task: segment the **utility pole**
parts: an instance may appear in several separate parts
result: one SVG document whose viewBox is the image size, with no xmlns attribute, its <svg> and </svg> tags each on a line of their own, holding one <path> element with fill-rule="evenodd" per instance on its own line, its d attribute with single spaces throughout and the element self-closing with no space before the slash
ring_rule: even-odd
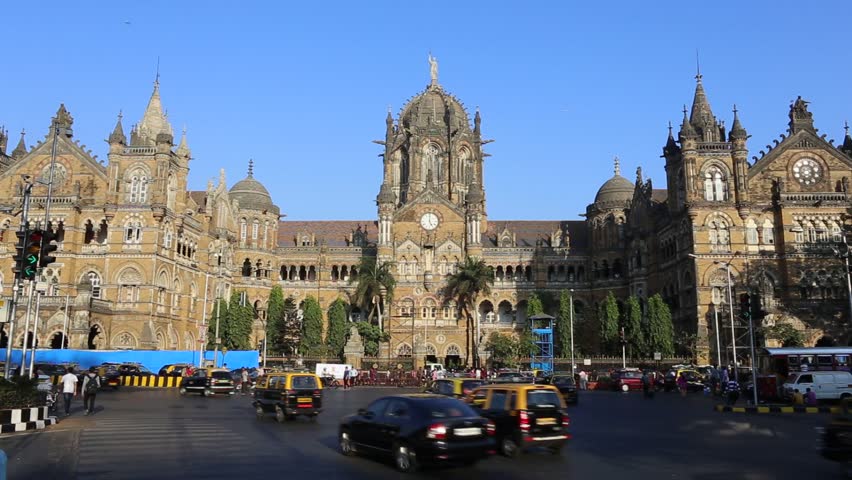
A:
<svg viewBox="0 0 852 480">
<path fill-rule="evenodd" d="M 573 294 L 575 290 L 571 289 L 569 299 L 570 336 L 571 358 L 571 374 L 573 380 L 575 373 L 575 362 L 574 339 L 574 309 Z"/>
<path fill-rule="evenodd" d="M 13 293 L 9 308 L 7 321 L 9 325 L 9 329 L 7 337 L 7 344 L 4 369 L 4 377 L 8 379 L 11 378 L 11 373 L 12 353 L 15 335 L 16 313 L 19 296 L 23 283 L 20 278 L 16 275 L 13 281 L 12 289 Z M 30 196 L 33 185 L 29 176 L 24 176 L 23 201 L 19 231 L 22 233 L 22 239 L 27 237 Z M 19 269 L 23 265 L 18 265 Z"/>
</svg>

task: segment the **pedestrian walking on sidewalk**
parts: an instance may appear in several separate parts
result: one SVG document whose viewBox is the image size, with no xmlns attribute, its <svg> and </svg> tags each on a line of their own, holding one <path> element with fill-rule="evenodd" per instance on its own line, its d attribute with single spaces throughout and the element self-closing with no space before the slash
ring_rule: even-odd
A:
<svg viewBox="0 0 852 480">
<path fill-rule="evenodd" d="M 579 374 L 579 380 L 580 388 L 581 390 L 585 390 L 587 389 L 588 379 L 588 374 L 583 370 L 581 370 Z"/>
<path fill-rule="evenodd" d="M 77 387 L 78 379 L 74 372 L 74 367 L 69 367 L 66 374 L 61 377 L 61 382 L 63 386 L 63 393 L 65 409 L 65 416 L 70 416 L 70 408 L 72 400 L 77 394 Z"/>
<path fill-rule="evenodd" d="M 343 380 L 344 390 L 348 390 L 350 386 L 351 382 L 351 372 L 348 366 L 346 366 L 344 372 L 343 376 Z"/>
<path fill-rule="evenodd" d="M 84 376 L 82 386 L 83 397 L 84 403 L 85 415 L 93 414 L 94 410 L 95 400 L 97 393 L 101 386 L 101 381 L 96 371 L 96 367 L 90 367 L 89 372 Z"/>
</svg>

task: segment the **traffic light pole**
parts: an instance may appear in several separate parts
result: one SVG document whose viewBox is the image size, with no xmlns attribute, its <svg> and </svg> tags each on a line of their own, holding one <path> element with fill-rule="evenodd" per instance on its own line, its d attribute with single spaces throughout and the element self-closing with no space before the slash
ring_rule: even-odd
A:
<svg viewBox="0 0 852 480">
<path fill-rule="evenodd" d="M 754 312 L 749 308 L 750 311 L 748 316 L 750 340 L 751 364 L 752 383 L 753 401 L 754 406 L 758 406 L 758 384 L 756 364 L 755 345 L 753 321 Z"/>
<path fill-rule="evenodd" d="M 14 279 L 12 288 L 13 292 L 7 320 L 9 327 L 7 338 L 7 342 L 4 369 L 4 377 L 8 379 L 11 378 L 12 349 L 14 344 L 16 316 L 17 305 L 22 282 L 16 275 Z M 27 224 L 29 210 L 30 196 L 32 188 L 32 183 L 26 183 L 23 192 L 23 203 L 21 215 L 21 221 L 19 231 L 24 233 L 23 238 L 26 238 Z M 23 265 L 18 265 L 19 269 Z"/>
<path fill-rule="evenodd" d="M 43 294 L 35 288 L 36 303 L 34 315 L 33 336 L 33 343 L 31 347 L 31 351 L 29 365 L 29 373 L 32 378 L 34 372 L 34 363 L 37 347 L 39 327 L 39 323 L 40 301 Z"/>
<path fill-rule="evenodd" d="M 29 349 L 28 347 L 29 341 L 30 323 L 32 311 L 32 302 L 35 289 L 35 281 L 33 280 L 29 282 L 29 288 L 26 311 L 25 318 L 25 324 L 23 342 L 21 352 L 20 376 L 25 376 L 27 369 L 27 353 Z M 32 342 L 34 346 L 35 337 L 33 336 Z"/>
</svg>

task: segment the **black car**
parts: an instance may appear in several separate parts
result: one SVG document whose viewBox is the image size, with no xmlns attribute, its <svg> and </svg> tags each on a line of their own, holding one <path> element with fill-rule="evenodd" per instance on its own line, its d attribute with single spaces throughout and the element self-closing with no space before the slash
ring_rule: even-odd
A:
<svg viewBox="0 0 852 480">
<path fill-rule="evenodd" d="M 555 386 L 560 392 L 567 403 L 577 405 L 578 403 L 578 391 L 576 383 L 573 377 L 569 374 L 561 374 L 557 373 L 550 377 L 546 383 Z"/>
<path fill-rule="evenodd" d="M 494 433 L 496 428 L 493 423 L 481 417 L 464 402 L 441 395 L 427 394 L 410 394 L 385 397 L 376 400 L 356 414 L 344 417 L 339 429 L 339 445 L 343 454 L 349 456 L 362 452 L 392 456 L 397 469 L 403 472 L 415 471 L 420 465 L 434 463 L 460 463 L 469 466 L 495 453 Z"/>
<path fill-rule="evenodd" d="M 835 416 L 825 427 L 821 429 L 821 434 L 819 450 L 823 457 L 830 460 L 843 463 L 848 465 L 852 460 L 852 403 L 848 400 L 843 400 L 840 413 Z"/>
</svg>

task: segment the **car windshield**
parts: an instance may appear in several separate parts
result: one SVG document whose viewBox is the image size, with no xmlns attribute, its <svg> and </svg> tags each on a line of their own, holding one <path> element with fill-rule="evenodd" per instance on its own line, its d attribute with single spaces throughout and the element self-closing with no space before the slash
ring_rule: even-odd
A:
<svg viewBox="0 0 852 480">
<path fill-rule="evenodd" d="M 628 378 L 641 379 L 643 375 L 639 372 L 628 371 L 626 372 L 620 372 L 619 374 L 619 378 Z"/>
<path fill-rule="evenodd" d="M 294 376 L 292 379 L 292 387 L 295 389 L 313 389 L 317 388 L 317 384 L 316 379 L 312 376 Z"/>
<path fill-rule="evenodd" d="M 553 379 L 553 383 L 557 385 L 572 385 L 575 383 L 573 378 L 569 376 L 554 376 Z"/>
<path fill-rule="evenodd" d="M 556 392 L 549 390 L 531 390 L 527 392 L 527 404 L 529 408 L 559 408 L 561 404 L 559 397 Z"/>
<path fill-rule="evenodd" d="M 467 392 L 484 384 L 484 382 L 479 380 L 467 380 L 462 382 L 462 387 L 463 391 Z"/>
<path fill-rule="evenodd" d="M 211 372 L 211 378 L 231 380 L 230 373 L 221 371 Z"/>
<path fill-rule="evenodd" d="M 434 418 L 447 418 L 470 417 L 474 417 L 478 416 L 471 408 L 461 401 L 452 399 L 431 399 L 426 401 L 416 402 L 419 408 L 427 417 Z"/>
</svg>

